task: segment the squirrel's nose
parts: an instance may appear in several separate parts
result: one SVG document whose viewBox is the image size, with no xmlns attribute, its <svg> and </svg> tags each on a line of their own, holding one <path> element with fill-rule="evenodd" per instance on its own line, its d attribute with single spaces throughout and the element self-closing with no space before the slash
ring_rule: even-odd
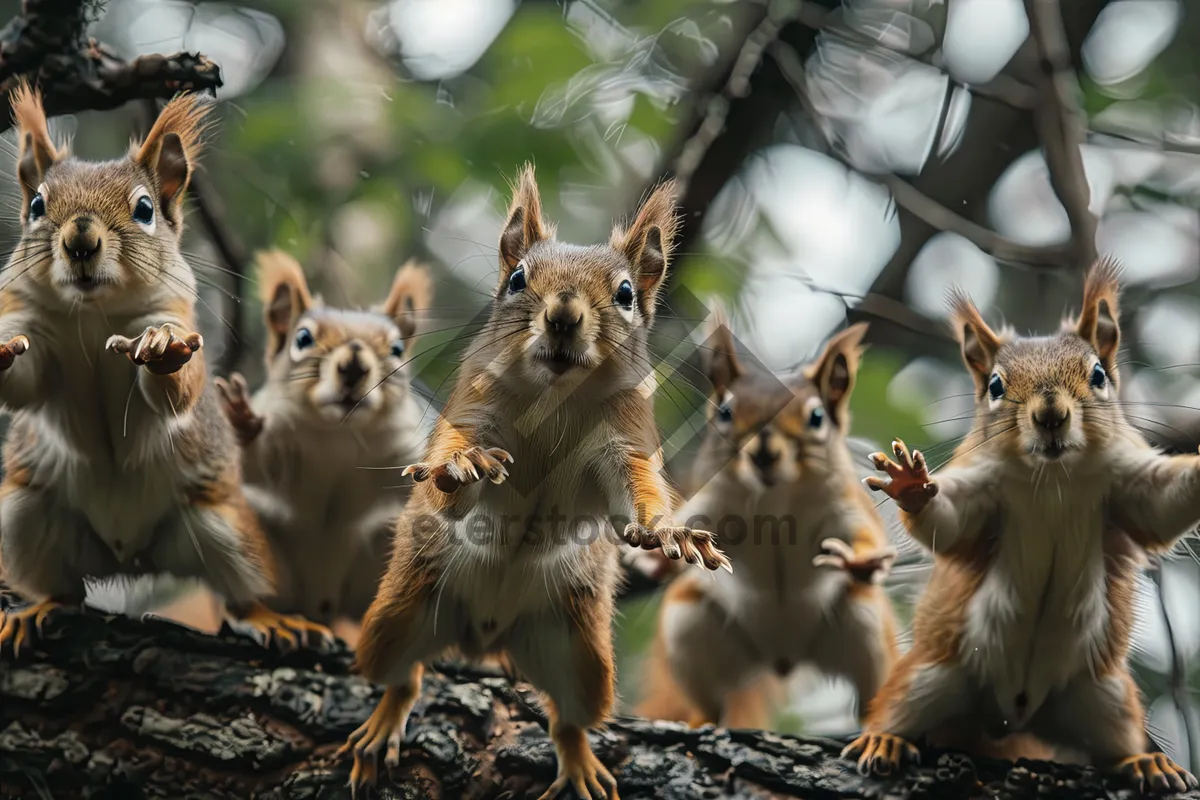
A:
<svg viewBox="0 0 1200 800">
<path fill-rule="evenodd" d="M 545 312 L 545 322 L 547 331 L 557 336 L 564 337 L 572 335 L 581 324 L 583 317 L 582 310 L 578 308 L 573 298 L 567 301 L 559 303 Z"/>
<path fill-rule="evenodd" d="M 369 372 L 362 362 L 360 356 L 362 345 L 357 341 L 350 344 L 350 357 L 338 366 L 338 373 L 345 386 L 355 386 Z"/>
<path fill-rule="evenodd" d="M 751 461 L 760 469 L 764 470 L 769 468 L 775 464 L 779 459 L 779 454 L 772 451 L 769 447 L 769 433 L 765 430 L 759 432 L 758 443 L 758 447 L 751 456 Z"/>
<path fill-rule="evenodd" d="M 1040 427 L 1046 430 L 1051 431 L 1059 429 L 1066 423 L 1069 418 L 1070 414 L 1069 410 L 1061 409 L 1054 405 L 1046 405 L 1033 413 L 1033 421 Z"/>
<path fill-rule="evenodd" d="M 102 241 L 99 230 L 88 217 L 76 217 L 70 224 L 64 233 L 62 242 L 64 250 L 70 259 L 78 261 L 84 261 L 89 259 L 101 249 Z"/>
</svg>

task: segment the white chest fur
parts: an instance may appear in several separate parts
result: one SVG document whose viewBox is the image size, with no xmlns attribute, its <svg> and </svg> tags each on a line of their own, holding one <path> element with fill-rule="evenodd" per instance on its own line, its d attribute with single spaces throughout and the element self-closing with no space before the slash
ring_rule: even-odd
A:
<svg viewBox="0 0 1200 800">
<path fill-rule="evenodd" d="M 722 570 L 707 574 L 712 595 L 752 641 L 757 651 L 767 662 L 797 664 L 810 659 L 814 636 L 833 605 L 843 596 L 847 581 L 845 574 L 813 566 L 812 560 L 820 551 L 820 541 L 832 537 L 848 541 L 858 520 L 857 509 L 829 502 L 829 496 L 815 497 L 786 485 L 763 492 L 749 493 L 734 475 L 721 474 L 679 510 L 679 522 L 716 531 L 719 545 L 735 565 L 733 574 Z"/>
<path fill-rule="evenodd" d="M 1052 465 L 1036 481 L 1020 475 L 1005 482 L 998 546 L 991 568 L 969 603 L 962 647 L 963 664 L 995 692 L 996 699 L 1009 724 L 1018 727 L 1027 722 L 1049 694 L 1092 665 L 1105 644 L 1108 619 L 1103 541 L 1105 520 L 1104 487 L 1101 481 L 1080 480 Z"/>
<path fill-rule="evenodd" d="M 491 647 L 520 616 L 563 609 L 563 597 L 574 588 L 596 585 L 600 576 L 616 567 L 613 516 L 631 516 L 632 509 L 621 473 L 620 453 L 612 445 L 619 437 L 606 421 L 593 427 L 562 415 L 520 435 L 502 427 L 488 445 L 506 448 L 514 458 L 506 482 L 497 486 L 485 481 L 477 488 L 477 500 L 462 518 L 449 521 L 451 539 L 443 581 L 434 596 L 439 617 L 448 610 L 440 601 L 447 594 L 469 615 L 466 621 L 483 648 Z"/>
<path fill-rule="evenodd" d="M 35 457 L 38 481 L 60 495 L 63 506 L 78 511 L 121 561 L 131 558 L 148 545 L 160 520 L 178 503 L 185 476 L 174 448 L 174 440 L 193 420 L 190 414 L 164 418 L 148 406 L 137 387 L 137 369 L 126 357 L 105 351 L 105 342 L 114 332 L 134 337 L 142 331 L 130 321 L 80 309 L 75 315 L 46 318 L 37 326 L 37 346 L 46 352 L 45 377 L 49 390 L 46 403 L 21 413 L 37 430 Z"/>
</svg>

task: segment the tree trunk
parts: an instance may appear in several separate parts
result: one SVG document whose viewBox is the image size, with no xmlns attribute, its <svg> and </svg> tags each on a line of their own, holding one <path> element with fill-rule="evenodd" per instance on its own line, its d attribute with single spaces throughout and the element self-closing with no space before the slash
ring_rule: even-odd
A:
<svg viewBox="0 0 1200 800">
<path fill-rule="evenodd" d="M 347 798 L 348 759 L 334 757 L 345 737 L 367 717 L 382 692 L 351 673 L 351 658 L 344 649 L 274 654 L 231 632 L 215 639 L 160 620 L 137 621 L 62 610 L 46 620 L 46 637 L 15 660 L 7 650 L 0 665 L 0 798 Z M 613 768 L 623 798 L 784 797 L 849 798 L 880 796 L 939 798 L 1097 798 L 1117 795 L 1118 783 L 1107 785 L 1094 770 L 1069 766 L 975 761 L 953 754 L 927 757 L 927 764 L 891 786 L 862 780 L 838 755 L 838 741 L 674 725 L 620 717 L 592 739 L 600 759 Z M 410 724 L 401 766 L 377 788 L 383 798 L 532 798 L 543 792 L 555 773 L 555 757 L 532 689 L 485 670 L 447 665 L 426 673 L 423 697 Z"/>
</svg>

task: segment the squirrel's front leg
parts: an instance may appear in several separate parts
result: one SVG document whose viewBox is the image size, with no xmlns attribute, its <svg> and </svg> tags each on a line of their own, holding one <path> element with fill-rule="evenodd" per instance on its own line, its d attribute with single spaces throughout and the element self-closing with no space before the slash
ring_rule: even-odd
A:
<svg viewBox="0 0 1200 800">
<path fill-rule="evenodd" d="M 910 536 L 933 552 L 944 553 L 956 548 L 966 547 L 975 541 L 993 508 L 994 498 L 998 496 L 998 489 L 989 488 L 995 481 L 996 469 L 982 457 L 978 463 L 953 467 L 933 478 L 920 451 L 911 451 L 898 439 L 892 442 L 894 461 L 882 453 L 872 454 L 871 459 L 877 469 L 887 474 L 889 478 L 867 477 L 863 483 L 873 491 L 882 491 L 894 500 L 900 509 L 900 516 Z"/>
<path fill-rule="evenodd" d="M 1200 521 L 1200 455 L 1183 455 L 1165 456 L 1150 450 L 1139 451 L 1137 457 L 1117 462 L 1110 503 L 1113 516 L 1127 534 L 1143 547 L 1152 551 L 1165 551 L 1181 536 Z"/>
<path fill-rule="evenodd" d="M 442 418 L 438 423 L 425 461 L 406 466 L 401 475 L 412 476 L 417 483 L 429 480 L 443 493 L 452 494 L 460 488 L 476 483 L 486 476 L 492 483 L 501 484 L 509 475 L 504 465 L 513 463 L 513 456 L 501 448 L 480 446 L 476 441 L 473 428 L 456 425 Z"/>
<path fill-rule="evenodd" d="M 180 414 L 191 410 L 199 398 L 204 386 L 205 368 L 202 357 L 195 357 L 204 344 L 200 333 L 190 332 L 173 323 L 164 323 L 156 327 L 148 327 L 138 336 L 132 339 L 118 334 L 110 336 L 105 348 L 114 353 L 123 354 L 141 368 L 138 378 L 142 393 L 148 404 L 162 414 Z"/>
<path fill-rule="evenodd" d="M 625 527 L 622 537 L 627 544 L 649 550 L 660 548 L 666 557 L 675 560 L 681 558 L 692 564 L 702 564 L 709 570 L 723 568 L 732 573 L 732 567 L 727 557 L 717 548 L 715 535 L 711 532 L 671 524 L 671 493 L 659 467 L 659 458 L 647 458 L 637 453 L 630 453 L 627 457 L 626 477 L 634 508 L 636 519 Z"/>
<path fill-rule="evenodd" d="M 29 406 L 44 399 L 41 390 L 41 359 L 27 355 L 31 349 L 31 339 L 23 332 L 10 335 L 0 346 L 0 404 L 13 410 Z M 4 325 L 5 329 L 12 331 L 13 325 Z M 0 338 L 5 332 L 0 329 Z M 18 324 L 23 330 L 26 326 Z"/>
</svg>

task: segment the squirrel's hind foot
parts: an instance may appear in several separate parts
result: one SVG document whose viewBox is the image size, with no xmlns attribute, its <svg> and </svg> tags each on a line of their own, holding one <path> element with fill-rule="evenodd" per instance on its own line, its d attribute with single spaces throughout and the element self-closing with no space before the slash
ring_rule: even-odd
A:
<svg viewBox="0 0 1200 800">
<path fill-rule="evenodd" d="M 1142 792 L 1148 794 L 1164 794 L 1181 793 L 1200 787 L 1200 782 L 1189 772 L 1176 764 L 1162 753 L 1146 753 L 1127 758 L 1118 763 L 1116 771 L 1138 784 Z"/>
<path fill-rule="evenodd" d="M 610 800 L 619 800 L 616 780 L 608 769 L 603 765 L 590 748 L 584 731 L 580 728 L 564 726 L 555 740 L 558 759 L 558 776 L 537 800 L 554 800 L 569 788 L 573 788 L 578 797 L 584 800 L 591 798 L 606 798 Z"/>
<path fill-rule="evenodd" d="M 919 750 L 911 743 L 901 737 L 885 733 L 864 733 L 842 750 L 842 758 L 857 760 L 857 768 L 860 774 L 894 778 L 901 774 L 904 768 L 911 764 L 919 764 L 920 760 Z"/>
<path fill-rule="evenodd" d="M 416 698 L 416 693 L 393 687 L 389 687 L 378 705 L 366 722 L 354 731 L 336 754 L 337 758 L 353 753 L 353 762 L 349 782 L 352 798 L 358 797 L 361 790 L 375 785 L 378 777 L 378 752 L 385 748 L 385 766 L 390 768 L 398 765 L 401 745 L 404 739 L 409 715 Z"/>
<path fill-rule="evenodd" d="M 48 599 L 22 608 L 0 611 L 0 653 L 11 641 L 14 659 L 19 658 L 21 649 L 24 644 L 42 636 L 42 627 L 47 616 L 56 609 L 63 607 L 67 604 L 52 599 Z"/>
<path fill-rule="evenodd" d="M 295 650 L 311 635 L 316 637 L 325 648 L 331 647 L 336 639 L 328 627 L 311 621 L 299 616 L 285 615 L 272 610 L 260 602 L 256 602 L 243 614 L 233 616 L 230 623 L 235 629 L 248 633 L 265 647 L 269 647 L 273 641 L 284 651 Z"/>
</svg>

